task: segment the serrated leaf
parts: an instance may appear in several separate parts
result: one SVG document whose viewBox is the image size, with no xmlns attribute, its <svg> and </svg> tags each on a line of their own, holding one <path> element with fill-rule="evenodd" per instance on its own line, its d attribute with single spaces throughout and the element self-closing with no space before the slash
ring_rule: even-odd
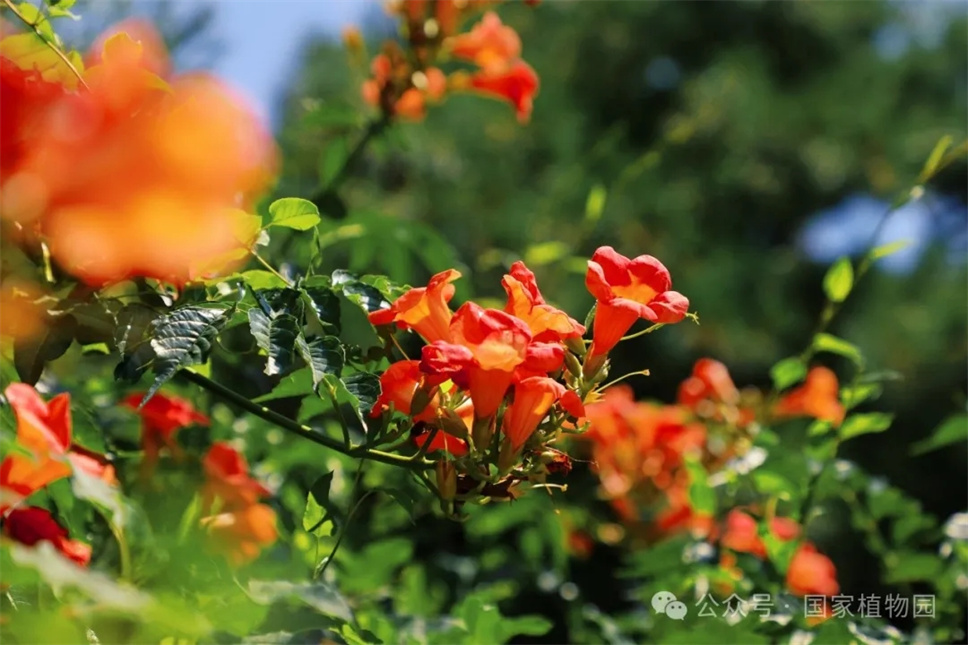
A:
<svg viewBox="0 0 968 645">
<path fill-rule="evenodd" d="M 928 438 L 917 442 L 911 446 L 911 455 L 916 456 L 953 444 L 965 444 L 968 440 L 968 414 L 958 414 L 949 417 L 936 428 Z"/>
<path fill-rule="evenodd" d="M 286 313 L 294 315 L 298 317 L 300 313 L 299 307 L 300 303 L 300 291 L 290 288 L 270 288 L 253 291 L 253 295 L 263 312 L 270 316 Z"/>
<path fill-rule="evenodd" d="M 849 359 L 859 366 L 863 366 L 864 360 L 860 350 L 854 345 L 845 340 L 827 333 L 819 333 L 814 338 L 812 348 L 818 352 L 827 352 L 836 354 L 845 357 Z"/>
<path fill-rule="evenodd" d="M 338 288 L 345 297 L 368 313 L 389 307 L 390 303 L 376 287 L 363 282 L 356 276 L 349 272 L 338 270 L 332 274 L 332 283 L 334 288 Z"/>
<path fill-rule="evenodd" d="M 272 317 L 267 315 L 259 309 L 253 308 L 248 311 L 250 331 L 260 349 L 267 353 L 267 363 L 264 371 L 268 376 L 283 374 L 292 369 L 295 359 L 297 339 L 300 333 L 298 320 L 292 315 L 285 313 Z"/>
<path fill-rule="evenodd" d="M 338 338 L 331 336 L 313 338 L 307 341 L 301 333 L 296 340 L 296 347 L 303 359 L 310 368 L 314 389 L 317 388 L 327 374 L 339 377 L 344 361 L 344 353 Z"/>
<path fill-rule="evenodd" d="M 139 347 L 158 315 L 155 311 L 148 307 L 137 303 L 133 303 L 124 306 L 118 313 L 116 319 L 115 342 L 119 353 L 124 356 L 135 348 Z"/>
<path fill-rule="evenodd" d="M 845 300 L 853 287 L 854 277 L 853 265 L 848 257 L 842 257 L 835 262 L 827 272 L 824 278 L 823 283 L 824 292 L 831 302 L 839 303 Z"/>
<path fill-rule="evenodd" d="M 37 383 L 47 363 L 63 355 L 72 344 L 77 327 L 77 323 L 74 317 L 70 315 L 48 316 L 42 324 L 42 328 L 39 333 L 14 342 L 14 365 L 21 380 L 31 385 Z"/>
<path fill-rule="evenodd" d="M 328 325 L 333 327 L 337 334 L 340 330 L 340 301 L 339 297 L 333 290 L 328 287 L 306 287 L 301 290 L 310 301 L 311 308 L 322 325 Z"/>
<path fill-rule="evenodd" d="M 205 362 L 213 340 L 226 320 L 226 313 L 230 310 L 225 307 L 188 306 L 174 311 L 156 320 L 153 326 L 153 337 L 149 343 L 155 354 L 154 369 L 156 377 L 141 403 L 141 407 L 181 368 Z"/>
<path fill-rule="evenodd" d="M 354 411 L 356 416 L 364 428 L 366 428 L 368 416 L 381 392 L 380 380 L 376 375 L 365 372 L 357 372 L 342 379 L 330 374 L 324 375 L 324 382 L 329 391 L 335 397 L 338 404 L 348 404 Z"/>
<path fill-rule="evenodd" d="M 807 368 L 804 362 L 798 357 L 790 357 L 782 360 L 777 363 L 771 368 L 770 373 L 775 389 L 779 391 L 787 388 L 801 381 L 805 378 L 807 372 Z"/>
<path fill-rule="evenodd" d="M 308 230 L 314 228 L 321 220 L 318 208 L 313 202 L 299 198 L 283 198 L 273 202 L 269 207 L 270 221 L 269 226 L 279 226 L 297 230 Z"/>
<path fill-rule="evenodd" d="M 847 417 L 839 429 L 839 435 L 842 442 L 852 438 L 866 434 L 883 432 L 889 428 L 893 420 L 893 415 L 884 413 L 869 413 L 865 414 L 855 414 Z"/>
</svg>

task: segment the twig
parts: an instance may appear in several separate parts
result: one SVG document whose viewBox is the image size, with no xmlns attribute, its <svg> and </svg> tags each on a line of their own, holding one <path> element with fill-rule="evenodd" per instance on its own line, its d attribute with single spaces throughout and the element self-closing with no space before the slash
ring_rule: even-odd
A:
<svg viewBox="0 0 968 645">
<path fill-rule="evenodd" d="M 71 71 L 77 78 L 80 84 L 86 89 L 90 89 L 82 75 L 71 62 L 67 56 L 56 44 L 44 37 L 36 24 L 29 21 L 10 0 L 3 0 L 4 5 L 20 20 L 32 30 L 38 38 L 54 52 Z"/>
</svg>

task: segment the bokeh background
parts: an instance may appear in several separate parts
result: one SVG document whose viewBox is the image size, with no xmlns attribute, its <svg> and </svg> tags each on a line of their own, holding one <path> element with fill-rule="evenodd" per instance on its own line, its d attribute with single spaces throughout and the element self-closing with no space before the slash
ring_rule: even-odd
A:
<svg viewBox="0 0 968 645">
<path fill-rule="evenodd" d="M 609 244 L 628 255 L 654 254 L 671 269 L 675 289 L 687 295 L 702 324 L 684 324 L 630 342 L 616 358 L 616 373 L 648 367 L 652 376 L 631 381 L 641 396 L 669 401 L 697 358 L 708 355 L 727 363 L 738 385 L 768 386 L 769 366 L 805 347 L 823 304 L 822 275 L 836 257 L 862 254 L 893 197 L 913 183 L 927 155 L 942 135 L 964 140 L 968 110 L 968 10 L 963 2 L 665 2 L 544 2 L 537 8 L 506 6 L 501 17 L 521 33 L 525 57 L 542 78 L 531 124 L 520 125 L 506 105 L 469 96 L 452 96 L 419 124 L 397 124 L 372 142 L 351 170 L 320 232 L 330 267 L 388 274 L 401 282 L 422 283 L 432 272 L 457 265 L 465 274 L 457 299 L 501 297 L 500 277 L 511 261 L 525 258 L 549 299 L 578 316 L 592 303 L 583 286 L 584 260 L 598 245 Z M 968 455 L 962 446 L 913 458 L 908 446 L 929 435 L 942 419 L 965 407 L 968 310 L 968 169 L 962 161 L 944 170 L 921 199 L 892 214 L 877 243 L 908 239 L 907 249 L 879 263 L 852 296 L 831 330 L 859 346 L 873 369 L 897 372 L 873 408 L 898 414 L 890 433 L 864 437 L 847 444 L 842 455 L 903 488 L 941 521 L 968 507 Z M 369 57 L 349 54 L 339 39 L 343 27 L 359 26 L 372 53 L 396 28 L 379 3 L 362 1 L 124 2 L 91 1 L 67 37 L 80 45 L 122 14 L 148 15 L 159 22 L 181 68 L 209 67 L 241 88 L 273 125 L 286 160 L 277 195 L 313 197 L 360 136 L 367 112 L 358 94 Z M 848 525 L 827 546 L 848 587 L 864 585 L 865 562 Z M 475 539 L 459 526 L 436 526 L 428 520 L 416 549 L 469 548 Z M 582 590 L 598 588 L 598 607 L 609 610 L 608 551 L 591 561 Z M 272 248 L 277 260 L 304 264 L 309 250 L 277 238 Z"/>
</svg>

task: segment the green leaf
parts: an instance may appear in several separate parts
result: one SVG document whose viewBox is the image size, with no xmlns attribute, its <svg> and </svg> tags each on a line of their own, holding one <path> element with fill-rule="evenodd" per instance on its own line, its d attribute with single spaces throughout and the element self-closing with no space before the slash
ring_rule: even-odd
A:
<svg viewBox="0 0 968 645">
<path fill-rule="evenodd" d="M 381 392 L 379 376 L 365 372 L 358 372 L 341 379 L 331 374 L 324 375 L 324 381 L 331 394 L 336 398 L 337 403 L 350 405 L 362 426 L 366 429 L 368 416 Z"/>
<path fill-rule="evenodd" d="M 349 623 L 354 620 L 352 611 L 349 604 L 339 591 L 327 584 L 319 582 L 311 583 L 295 583 L 284 581 L 270 581 L 250 580 L 248 587 L 248 594 L 254 601 L 265 604 L 272 604 L 281 600 L 292 598 L 296 599 L 311 607 L 323 615 L 336 618 Z"/>
<path fill-rule="evenodd" d="M 339 173 L 346 161 L 349 153 L 347 144 L 345 139 L 336 139 L 330 141 L 327 146 L 320 159 L 319 170 L 319 179 L 322 186 L 327 187 L 331 185 Z"/>
<path fill-rule="evenodd" d="M 282 289 L 286 287 L 285 281 L 274 273 L 264 270 L 249 270 L 237 275 L 238 277 L 254 290 L 278 289 Z"/>
<path fill-rule="evenodd" d="M 124 356 L 134 348 L 139 347 L 158 315 L 152 308 L 136 303 L 132 303 L 124 306 L 118 313 L 116 319 L 115 341 L 119 353 Z"/>
<path fill-rule="evenodd" d="M 565 243 L 558 241 L 547 241 L 529 245 L 524 252 L 524 260 L 527 265 L 532 266 L 541 266 L 553 263 L 569 255 L 570 251 L 570 247 Z"/>
<path fill-rule="evenodd" d="M 870 253 L 871 260 L 874 261 L 891 255 L 911 245 L 912 241 L 910 240 L 904 239 L 902 240 L 898 240 L 873 248 Z"/>
<path fill-rule="evenodd" d="M 365 283 L 352 273 L 338 269 L 332 276 L 332 283 L 345 297 L 368 313 L 389 307 L 390 303 L 376 287 Z"/>
<path fill-rule="evenodd" d="M 327 374 L 339 377 L 344 361 L 344 353 L 338 338 L 332 336 L 318 337 L 307 341 L 301 333 L 296 340 L 296 347 L 303 359 L 310 368 L 314 389 L 318 388 L 319 384 Z"/>
<path fill-rule="evenodd" d="M 273 202 L 269 207 L 270 220 L 268 226 L 278 226 L 302 231 L 314 228 L 321 220 L 318 208 L 313 202 L 299 198 L 283 198 Z"/>
<path fill-rule="evenodd" d="M 937 142 L 928 157 L 919 175 L 917 184 L 923 184 L 930 180 L 933 175 L 938 171 L 945 154 L 951 146 L 953 139 L 950 135 L 945 135 Z"/>
<path fill-rule="evenodd" d="M 716 507 L 716 497 L 715 492 L 708 482 L 707 477 L 707 472 L 698 459 L 694 457 L 686 457 L 685 464 L 690 477 L 689 492 L 690 505 L 697 512 L 714 515 Z"/>
<path fill-rule="evenodd" d="M 771 368 L 770 373 L 775 389 L 779 391 L 787 388 L 801 381 L 805 378 L 807 372 L 807 368 L 803 361 L 798 357 L 788 357 L 778 362 Z"/>
<path fill-rule="evenodd" d="M 882 392 L 883 388 L 879 383 L 872 382 L 870 383 L 860 383 L 842 388 L 840 392 L 840 397 L 848 411 L 866 401 L 878 398 Z"/>
<path fill-rule="evenodd" d="M 70 315 L 51 316 L 47 315 L 39 333 L 14 342 L 14 364 L 22 381 L 31 385 L 37 383 L 47 363 L 63 355 L 72 344 L 77 327 L 77 323 L 74 317 Z"/>
<path fill-rule="evenodd" d="M 298 397 L 304 397 L 314 393 L 315 389 L 312 379 L 312 374 L 310 368 L 301 368 L 282 378 L 277 386 L 270 392 L 254 399 L 254 401 L 259 403 L 283 398 Z"/>
<path fill-rule="evenodd" d="M 837 303 L 843 302 L 849 294 L 853 286 L 854 278 L 854 273 L 852 264 L 848 257 L 842 257 L 835 262 L 830 268 L 824 277 L 823 284 L 824 292 L 830 301 Z"/>
<path fill-rule="evenodd" d="M 893 415 L 884 413 L 868 413 L 864 414 L 855 414 L 848 417 L 839 428 L 839 438 L 843 441 L 866 434 L 883 432 L 889 428 L 893 420 Z"/>
<path fill-rule="evenodd" d="M 600 184 L 596 184 L 589 192 L 586 202 L 584 219 L 586 226 L 592 227 L 600 220 L 603 213 L 607 197 L 607 191 L 604 186 Z"/>
<path fill-rule="evenodd" d="M 542 636 L 549 632 L 555 623 L 542 616 L 536 615 L 525 615 L 527 616 L 509 617 L 503 617 L 501 628 L 503 638 L 501 639 L 504 643 L 515 636 Z"/>
<path fill-rule="evenodd" d="M 910 454 L 915 457 L 952 444 L 964 444 L 968 439 L 968 415 L 961 413 L 949 417 L 936 428 L 930 437 L 917 442 L 911 446 Z"/>
<path fill-rule="evenodd" d="M 939 557 L 933 554 L 912 552 L 890 553 L 885 559 L 885 581 L 889 584 L 896 584 L 906 582 L 935 580 L 941 573 L 944 567 Z"/>
<path fill-rule="evenodd" d="M 854 345 L 847 341 L 827 333 L 819 333 L 814 338 L 812 348 L 818 352 L 827 352 L 839 355 L 849 359 L 859 366 L 863 366 L 864 360 L 860 350 Z"/>
<path fill-rule="evenodd" d="M 268 376 L 284 374 L 291 370 L 294 364 L 297 338 L 300 332 L 298 320 L 292 315 L 285 313 L 270 317 L 258 308 L 252 308 L 248 312 L 250 331 L 260 349 L 267 353 L 267 363 L 264 371 Z"/>
<path fill-rule="evenodd" d="M 319 537 L 327 537 L 320 530 L 325 522 L 335 517 L 335 508 L 329 500 L 329 495 L 334 473 L 328 472 L 317 479 L 311 487 L 308 494 L 302 522 L 304 530 Z"/>
<path fill-rule="evenodd" d="M 230 310 L 225 307 L 206 307 L 193 305 L 176 310 L 155 321 L 153 328 L 154 335 L 150 342 L 151 347 L 155 352 L 154 370 L 156 377 L 140 405 L 144 405 L 157 391 L 166 382 L 181 368 L 205 362 L 213 340 L 226 320 L 226 313 Z"/>
<path fill-rule="evenodd" d="M 327 325 L 333 328 L 335 333 L 339 334 L 340 328 L 340 317 L 341 313 L 339 296 L 333 290 L 328 287 L 306 287 L 300 290 L 309 301 L 310 307 L 322 325 Z"/>
</svg>

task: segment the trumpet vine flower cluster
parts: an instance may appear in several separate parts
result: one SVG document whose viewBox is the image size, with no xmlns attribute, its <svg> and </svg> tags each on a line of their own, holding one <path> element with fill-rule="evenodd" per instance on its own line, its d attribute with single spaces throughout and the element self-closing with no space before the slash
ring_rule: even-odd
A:
<svg viewBox="0 0 968 645">
<path fill-rule="evenodd" d="M 609 353 L 638 318 L 664 323 L 679 322 L 687 313 L 688 299 L 671 290 L 669 272 L 651 255 L 628 259 L 607 246 L 597 250 L 588 264 L 587 283 L 597 302 L 590 349 L 585 347 L 585 326 L 544 300 L 534 275 L 523 262 L 515 262 L 501 281 L 507 298 L 503 309 L 486 308 L 469 301 L 452 311 L 450 305 L 460 273 L 452 269 L 434 275 L 426 286 L 409 290 L 387 308 L 369 314 L 373 325 L 416 332 L 425 342 L 419 359 L 405 359 L 391 364 L 381 377 L 382 394 L 372 410 L 372 416 L 398 413 L 408 418 L 415 441 L 424 453 L 438 454 L 438 489 L 445 501 L 478 497 L 514 497 L 516 484 L 525 480 L 542 480 L 547 473 L 570 468 L 570 459 L 553 446 L 565 432 L 574 431 L 586 416 L 584 403 L 599 396 Z"/>
<path fill-rule="evenodd" d="M 511 103 L 520 122 L 528 122 L 539 86 L 539 78 L 531 66 L 521 59 L 522 43 L 516 31 L 503 23 L 496 13 L 489 11 L 467 32 L 459 32 L 461 25 L 468 17 L 495 3 L 488 0 L 404 0 L 388 4 L 388 10 L 402 18 L 406 49 L 395 41 L 387 41 L 371 62 L 370 77 L 362 85 L 362 96 L 366 103 L 379 109 L 386 119 L 420 120 L 425 116 L 427 104 L 441 102 L 450 91 L 470 91 Z M 439 66 L 451 59 L 465 66 L 447 74 Z M 352 50 L 361 47 L 361 38 L 354 31 L 345 40 Z"/>
</svg>

